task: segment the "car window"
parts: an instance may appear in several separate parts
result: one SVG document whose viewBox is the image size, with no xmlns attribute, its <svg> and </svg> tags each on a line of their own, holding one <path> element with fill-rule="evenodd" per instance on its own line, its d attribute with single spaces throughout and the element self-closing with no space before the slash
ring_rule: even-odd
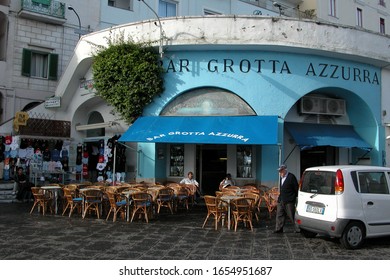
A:
<svg viewBox="0 0 390 280">
<path fill-rule="evenodd" d="M 361 193 L 386 194 L 389 194 L 389 190 L 385 172 L 358 172 L 358 183 L 360 190 Z"/>
<path fill-rule="evenodd" d="M 335 172 L 319 171 L 307 171 L 303 174 L 303 178 L 301 187 L 301 191 L 304 192 L 320 194 L 334 194 L 335 192 L 335 187 L 334 189 L 335 181 Z"/>
</svg>

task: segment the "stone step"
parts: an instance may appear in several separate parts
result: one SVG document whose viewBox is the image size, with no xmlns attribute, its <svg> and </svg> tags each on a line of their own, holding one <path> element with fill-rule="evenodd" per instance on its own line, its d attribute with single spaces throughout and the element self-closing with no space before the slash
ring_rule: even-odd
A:
<svg viewBox="0 0 390 280">
<path fill-rule="evenodd" d="M 14 186 L 14 181 L 2 181 L 4 182 L 0 182 L 0 203 L 11 203 L 16 202 L 16 195 L 14 195 L 12 194 Z"/>
</svg>

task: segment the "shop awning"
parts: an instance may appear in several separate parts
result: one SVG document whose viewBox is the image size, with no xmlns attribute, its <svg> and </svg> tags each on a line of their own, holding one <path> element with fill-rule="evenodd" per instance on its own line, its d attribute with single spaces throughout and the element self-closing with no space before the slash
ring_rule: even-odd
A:
<svg viewBox="0 0 390 280">
<path fill-rule="evenodd" d="M 298 123 L 292 123 L 286 122 L 285 125 L 287 129 L 297 144 L 302 147 L 330 146 L 339 147 L 352 148 L 354 147 L 369 150 L 371 149 L 371 146 L 361 138 L 351 125 L 336 125 L 320 124 Z"/>
<path fill-rule="evenodd" d="M 191 143 L 214 144 L 259 144 L 257 145 L 277 144 L 278 137 L 278 121 L 277 116 L 191 116 L 186 117 L 172 116 L 148 116 L 146 117 L 139 117 L 118 140 L 121 142 L 142 142 L 165 143 Z"/>
</svg>

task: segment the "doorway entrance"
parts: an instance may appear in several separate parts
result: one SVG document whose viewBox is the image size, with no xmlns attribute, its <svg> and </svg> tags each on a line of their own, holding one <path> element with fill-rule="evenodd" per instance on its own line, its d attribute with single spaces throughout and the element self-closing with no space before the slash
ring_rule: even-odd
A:
<svg viewBox="0 0 390 280">
<path fill-rule="evenodd" d="M 200 178 L 200 182 L 202 190 L 204 194 L 215 195 L 215 191 L 218 191 L 220 181 L 225 177 L 227 170 L 227 145 L 206 144 L 202 145 L 197 145 L 197 164 L 201 165 L 196 167 L 199 171 L 198 178 Z"/>
<path fill-rule="evenodd" d="M 328 146 L 321 146 L 317 147 L 314 147 L 310 149 L 301 151 L 301 174 L 303 173 L 306 168 L 316 166 L 333 165 L 337 164 L 336 161 L 337 156 L 336 158 L 337 149 L 336 147 Z"/>
</svg>

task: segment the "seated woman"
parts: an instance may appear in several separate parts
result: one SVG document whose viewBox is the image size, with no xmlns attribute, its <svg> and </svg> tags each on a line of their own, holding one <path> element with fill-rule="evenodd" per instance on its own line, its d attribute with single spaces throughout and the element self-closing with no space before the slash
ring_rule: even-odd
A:
<svg viewBox="0 0 390 280">
<path fill-rule="evenodd" d="M 234 180 L 231 178 L 231 174 L 229 172 L 224 179 L 220 182 L 219 189 L 222 190 L 222 189 L 227 187 L 230 186 L 234 186 L 236 185 Z"/>
</svg>

